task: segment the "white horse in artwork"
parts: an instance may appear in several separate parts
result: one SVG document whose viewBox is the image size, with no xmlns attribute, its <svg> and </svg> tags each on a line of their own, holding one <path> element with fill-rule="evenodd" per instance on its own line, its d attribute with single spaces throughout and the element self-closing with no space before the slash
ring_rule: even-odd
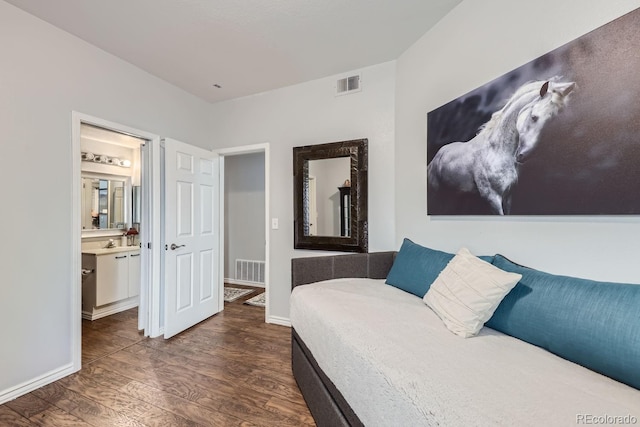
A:
<svg viewBox="0 0 640 427">
<path fill-rule="evenodd" d="M 492 115 L 491 119 L 482 126 L 476 136 L 467 142 L 455 142 L 442 146 L 428 166 L 428 191 L 448 190 L 461 193 L 475 193 L 488 202 L 493 212 L 500 215 L 509 214 L 511 205 L 511 192 L 518 179 L 519 167 L 531 153 L 537 145 L 541 131 L 549 119 L 556 115 L 565 105 L 569 95 L 575 88 L 575 82 L 561 82 L 557 77 L 547 81 L 538 81 L 526 83 L 516 90 L 503 108 Z"/>
</svg>

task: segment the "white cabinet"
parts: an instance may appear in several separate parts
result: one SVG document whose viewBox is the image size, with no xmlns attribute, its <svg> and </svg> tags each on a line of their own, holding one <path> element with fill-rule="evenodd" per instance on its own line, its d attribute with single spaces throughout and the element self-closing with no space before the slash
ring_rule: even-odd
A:
<svg viewBox="0 0 640 427">
<path fill-rule="evenodd" d="M 96 255 L 96 296 L 95 300 L 96 306 L 100 306 L 124 299 L 128 298 L 129 286 L 129 254 L 125 252 L 112 254 Z"/>
<path fill-rule="evenodd" d="M 128 276 L 128 297 L 134 297 L 139 295 L 141 279 L 141 271 L 140 254 L 140 250 L 129 253 L 128 268 L 129 266 Z"/>
<path fill-rule="evenodd" d="M 83 251 L 82 258 L 82 268 L 93 272 L 83 277 L 82 301 L 83 317 L 92 320 L 120 311 L 137 306 L 140 286 L 140 249 L 135 247 L 119 247 L 110 249 L 99 249 Z"/>
</svg>

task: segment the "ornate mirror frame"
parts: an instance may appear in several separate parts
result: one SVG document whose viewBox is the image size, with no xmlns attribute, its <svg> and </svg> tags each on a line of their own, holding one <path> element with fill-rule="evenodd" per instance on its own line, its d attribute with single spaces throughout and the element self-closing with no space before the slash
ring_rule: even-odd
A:
<svg viewBox="0 0 640 427">
<path fill-rule="evenodd" d="M 293 147 L 294 191 L 294 249 L 305 249 L 356 252 L 368 252 L 368 216 L 367 212 L 368 186 L 368 152 L 368 139 L 359 139 L 346 141 L 298 147 Z M 351 202 L 350 207 L 350 236 L 308 236 L 309 225 L 308 216 L 305 212 L 309 197 L 309 161 L 314 160 L 338 158 L 341 157 L 350 157 Z"/>
</svg>

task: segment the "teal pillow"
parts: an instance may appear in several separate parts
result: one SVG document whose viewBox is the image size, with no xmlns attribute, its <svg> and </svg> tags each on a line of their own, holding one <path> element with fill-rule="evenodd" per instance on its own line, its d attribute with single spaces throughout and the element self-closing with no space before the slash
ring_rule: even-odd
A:
<svg viewBox="0 0 640 427">
<path fill-rule="evenodd" d="M 640 285 L 600 282 L 564 276 L 554 275 L 518 265 L 500 255 L 496 255 L 493 264 L 502 270 L 522 274 L 522 279 L 503 300 L 486 326 L 543 348 L 557 355 L 640 390 Z"/>
<path fill-rule="evenodd" d="M 386 279 L 386 283 L 422 298 L 426 293 L 439 274 L 455 255 L 421 246 L 405 238 Z"/>
</svg>

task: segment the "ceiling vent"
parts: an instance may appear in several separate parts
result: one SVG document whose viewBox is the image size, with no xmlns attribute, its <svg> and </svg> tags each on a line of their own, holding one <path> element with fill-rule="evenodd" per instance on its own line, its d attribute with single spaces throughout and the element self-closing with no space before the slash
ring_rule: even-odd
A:
<svg viewBox="0 0 640 427">
<path fill-rule="evenodd" d="M 336 95 L 342 95 L 361 91 L 361 78 L 360 74 L 355 75 L 344 78 L 337 80 L 336 89 Z"/>
</svg>

